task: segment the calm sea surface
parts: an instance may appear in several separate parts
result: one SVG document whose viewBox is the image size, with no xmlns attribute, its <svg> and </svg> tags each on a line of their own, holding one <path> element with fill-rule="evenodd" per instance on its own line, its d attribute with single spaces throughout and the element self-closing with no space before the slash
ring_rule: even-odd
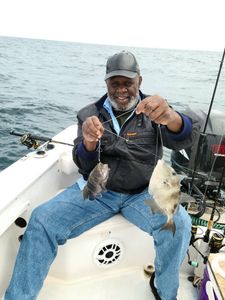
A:
<svg viewBox="0 0 225 300">
<path fill-rule="evenodd" d="M 52 137 L 66 127 L 76 122 L 76 113 L 83 106 L 97 100 L 102 95 L 106 92 L 104 80 L 105 64 L 108 57 L 116 52 L 123 50 L 130 50 L 135 54 L 139 62 L 143 78 L 142 91 L 148 94 L 159 94 L 167 99 L 175 109 L 182 110 L 188 105 L 193 108 L 197 107 L 208 111 L 223 51 L 219 52 L 187 51 L 143 48 L 110 46 L 83 44 L 64 42 L 28 39 L 0 37 L 0 171 L 28 152 L 25 146 L 21 145 L 18 138 L 8 134 L 13 129 L 25 133 L 30 133 Z M 213 108 L 225 111 L 225 66 L 224 66 L 218 86 Z"/>
</svg>

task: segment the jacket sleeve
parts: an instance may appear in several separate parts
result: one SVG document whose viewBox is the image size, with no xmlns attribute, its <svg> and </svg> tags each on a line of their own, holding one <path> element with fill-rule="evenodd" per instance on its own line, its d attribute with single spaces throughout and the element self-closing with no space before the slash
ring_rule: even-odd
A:
<svg viewBox="0 0 225 300">
<path fill-rule="evenodd" d="M 85 116 L 85 119 L 83 115 L 81 111 L 81 113 L 78 113 L 77 120 L 78 118 L 78 124 L 77 137 L 74 141 L 74 145 L 72 155 L 73 153 L 73 160 L 78 167 L 79 168 L 79 172 L 83 175 L 84 179 L 87 180 L 89 174 L 98 162 L 98 146 L 95 151 L 87 151 L 83 143 L 82 126 L 83 122 L 86 118 Z"/>
<path fill-rule="evenodd" d="M 188 108 L 184 113 L 178 113 L 181 115 L 183 123 L 181 131 L 178 133 L 174 133 L 169 130 L 166 126 L 161 126 L 161 129 L 163 141 L 163 146 L 173 150 L 179 150 L 184 149 L 191 146 L 194 142 L 199 137 L 200 129 L 202 125 L 201 122 L 198 117 L 193 111 Z"/>
</svg>

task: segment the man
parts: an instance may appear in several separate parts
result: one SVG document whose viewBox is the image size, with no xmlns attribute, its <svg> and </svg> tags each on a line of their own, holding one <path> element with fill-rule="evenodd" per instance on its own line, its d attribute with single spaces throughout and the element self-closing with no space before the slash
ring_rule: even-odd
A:
<svg viewBox="0 0 225 300">
<path fill-rule="evenodd" d="M 76 183 L 59 195 L 34 210 L 21 244 L 11 282 L 5 296 L 5 300 L 31 300 L 36 298 L 46 276 L 49 268 L 57 253 L 57 246 L 65 243 L 67 239 L 75 237 L 119 212 L 131 222 L 154 237 L 156 254 L 155 263 L 155 272 L 151 279 L 150 284 L 156 299 L 175 300 L 179 283 L 179 269 L 189 244 L 191 223 L 186 211 L 181 207 L 174 216 L 176 231 L 174 235 L 168 230 L 159 230 L 166 221 L 166 216 L 159 214 L 152 214 L 149 207 L 143 202 L 150 198 L 147 188 L 156 161 L 155 156 L 162 157 L 162 146 L 157 134 L 157 124 L 161 124 L 161 130 L 164 146 L 177 150 L 189 146 L 192 142 L 198 130 L 197 122 L 184 115 L 173 110 L 168 104 L 166 100 L 159 96 L 145 96 L 139 89 L 142 79 L 137 61 L 132 53 L 123 51 L 110 57 L 107 62 L 105 78 L 108 92 L 100 100 L 83 108 L 78 114 L 78 135 L 74 142 L 73 157 L 83 177 Z M 91 171 L 98 162 L 99 154 L 99 147 L 101 147 L 101 162 L 109 164 L 110 172 L 105 191 L 98 197 L 92 201 L 83 199 L 82 190 Z M 128 144 L 127 140 L 134 141 Z"/>
</svg>

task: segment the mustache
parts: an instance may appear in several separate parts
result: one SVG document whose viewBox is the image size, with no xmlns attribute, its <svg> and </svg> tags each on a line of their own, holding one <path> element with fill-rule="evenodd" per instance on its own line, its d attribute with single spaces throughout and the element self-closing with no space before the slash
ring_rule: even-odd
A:
<svg viewBox="0 0 225 300">
<path fill-rule="evenodd" d="M 118 111 L 124 111 L 134 108 L 138 102 L 138 97 L 132 96 L 128 96 L 128 101 L 127 105 L 123 105 L 123 106 L 118 104 L 115 99 L 115 97 L 111 96 L 108 95 L 110 102 L 113 108 Z"/>
</svg>

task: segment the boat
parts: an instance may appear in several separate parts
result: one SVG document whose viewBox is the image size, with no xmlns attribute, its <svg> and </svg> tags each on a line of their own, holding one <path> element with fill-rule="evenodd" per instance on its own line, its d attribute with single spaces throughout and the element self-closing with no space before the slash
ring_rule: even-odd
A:
<svg viewBox="0 0 225 300">
<path fill-rule="evenodd" d="M 82 234 L 78 237 L 67 241 L 65 245 L 59 247 L 57 256 L 51 267 L 37 300 L 70 300 L 75 299 L 84 300 L 88 299 L 97 300 L 145 300 L 154 299 L 149 284 L 150 277 L 154 269 L 154 246 L 152 237 L 127 221 L 122 215 L 118 214 Z M 51 139 L 39 138 L 39 140 L 48 140 L 41 145 L 29 135 L 22 135 L 21 142 L 29 147 L 34 146 L 35 149 L 15 162 L 0 173 L 0 262 L 0 299 L 3 300 L 4 294 L 10 280 L 18 249 L 31 214 L 33 209 L 58 194 L 72 184 L 81 176 L 72 159 L 72 146 L 77 130 L 77 125 L 75 124 L 66 128 Z M 213 282 L 211 289 L 211 294 L 216 295 L 219 300 L 225 299 L 223 294 L 217 286 L 212 269 L 206 272 L 211 265 L 202 260 L 202 252 L 207 257 L 209 253 L 209 243 L 204 243 L 202 238 L 207 232 L 206 221 L 205 224 L 201 223 L 194 226 L 195 230 L 194 235 L 197 241 L 194 248 L 191 244 L 188 253 L 184 260 L 180 270 L 180 286 L 178 292 L 178 300 L 214 299 L 201 296 L 205 292 L 206 282 Z M 221 140 L 221 124 L 225 125 L 224 113 L 212 111 L 210 119 L 211 132 L 204 148 L 214 149 L 215 143 L 218 149 L 222 151 L 222 157 L 225 144 L 225 139 Z M 182 171 L 181 177 L 185 180 L 184 173 L 187 169 L 187 160 L 181 159 L 182 152 L 172 153 L 171 158 L 172 164 L 177 168 L 176 172 Z M 200 165 L 195 174 L 200 174 L 201 180 L 205 178 L 201 169 L 207 169 L 210 165 L 200 161 Z M 186 158 L 189 154 L 189 163 L 193 164 L 191 157 L 196 155 L 196 144 L 190 149 L 186 149 Z M 221 243 L 222 245 L 225 226 L 214 228 L 214 232 L 210 232 L 210 239 L 215 232 L 222 237 Z M 221 161 L 214 175 L 218 182 L 222 172 Z M 206 220 L 210 218 L 204 210 L 198 217 L 205 213 Z M 212 277 L 208 280 L 204 280 L 208 273 Z M 224 180 L 221 185 L 224 190 Z M 190 196 L 193 205 L 194 198 Z M 196 225 L 196 219 L 192 224 Z M 205 155 L 210 159 L 210 155 Z"/>
<path fill-rule="evenodd" d="M 119 214 L 105 221 L 59 247 L 57 256 L 52 265 L 42 288 L 37 298 L 39 300 L 125 300 L 149 300 L 154 298 L 149 285 L 150 277 L 154 269 L 154 245 L 152 237 L 124 219 L 122 215 Z M 22 137 L 23 144 L 37 148 L 18 160 L 0 173 L 0 299 L 3 300 L 5 291 L 9 283 L 19 246 L 31 214 L 34 208 L 54 197 L 76 181 L 80 176 L 77 168 L 72 159 L 72 146 L 77 130 L 77 125 L 71 125 L 41 146 L 28 135 Z M 207 212 L 204 210 L 197 212 L 196 217 L 206 215 L 207 219 L 199 223 L 193 220 L 192 235 L 189 249 L 180 269 L 180 282 L 177 300 L 225 300 L 225 266 L 221 266 L 220 261 L 225 262 L 224 244 L 225 222 L 214 228 L 213 212 L 208 219 Z M 225 153 L 225 142 L 224 137 L 225 113 L 213 115 L 211 109 L 225 54 L 225 48 L 223 55 L 213 95 L 207 116 L 215 127 L 210 134 L 206 135 L 204 129 L 199 141 L 195 141 L 193 147 L 177 152 L 172 152 L 172 165 L 184 175 L 183 187 L 189 193 L 189 187 L 195 187 L 196 197 L 205 198 L 201 190 L 202 185 L 210 186 L 212 195 L 215 191 L 215 187 L 223 193 L 222 202 L 225 203 L 224 163 Z M 214 180 L 207 181 L 206 170 L 211 169 L 214 162 L 214 156 L 220 156 L 221 160 L 214 173 Z M 186 205 L 190 213 L 190 205 L 197 200 L 188 193 L 189 200 L 181 205 Z M 198 158 L 200 162 L 198 169 L 194 167 Z M 194 169 L 191 180 L 188 171 Z M 215 134 L 215 128 L 223 131 Z M 203 152 L 197 151 L 202 147 Z M 209 141 L 205 136 L 210 136 Z"/>
<path fill-rule="evenodd" d="M 59 247 L 58 254 L 52 266 L 37 300 L 68 300 L 75 299 L 84 300 L 88 299 L 97 300 L 122 300 L 126 299 L 137 300 L 154 299 L 149 286 L 149 270 L 154 267 L 154 247 L 152 238 L 118 214 L 110 219 L 96 226 L 74 239 L 69 240 L 65 245 Z M 77 168 L 72 159 L 71 146 L 66 144 L 72 144 L 78 125 L 71 125 L 52 139 L 66 143 L 65 144 L 51 142 L 45 143 L 37 149 L 29 153 L 8 167 L 0 173 L 0 181 L 1 185 L 0 192 L 0 262 L 0 299 L 2 299 L 10 280 L 17 252 L 32 211 L 35 207 L 55 196 L 76 181 L 80 175 Z M 194 269 L 188 263 L 188 256 L 183 263 L 180 274 L 180 285 L 178 299 L 187 300 L 197 299 L 197 289 L 187 278 L 193 275 Z"/>
</svg>

